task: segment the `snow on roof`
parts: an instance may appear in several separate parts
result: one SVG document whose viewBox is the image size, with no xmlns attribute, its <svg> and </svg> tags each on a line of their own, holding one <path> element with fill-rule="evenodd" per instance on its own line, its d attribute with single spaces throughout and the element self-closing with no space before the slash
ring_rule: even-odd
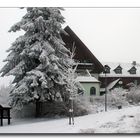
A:
<svg viewBox="0 0 140 140">
<path fill-rule="evenodd" d="M 106 65 L 108 65 L 110 68 L 110 73 L 107 73 L 106 76 L 109 77 L 140 77 L 140 64 L 138 63 L 136 63 L 136 65 L 131 64 L 133 63 L 126 63 L 112 62 L 102 62 L 103 66 Z M 118 67 L 120 65 L 122 68 L 122 73 L 120 74 L 116 74 L 114 70 L 114 69 Z M 130 74 L 129 70 L 134 66 L 136 69 L 136 74 Z M 102 72 L 100 75 L 100 77 L 105 77 L 105 74 Z"/>
<path fill-rule="evenodd" d="M 107 90 L 109 90 L 113 88 L 118 82 L 120 79 L 120 78 L 116 80 L 115 80 L 112 82 L 107 86 Z"/>
<path fill-rule="evenodd" d="M 90 82 L 99 83 L 99 82 L 95 77 L 89 76 L 78 76 L 76 79 L 77 81 L 82 82 Z"/>
<path fill-rule="evenodd" d="M 77 63 L 78 65 L 82 65 L 91 66 L 94 64 L 92 63 Z"/>
<path fill-rule="evenodd" d="M 0 101 L 0 106 L 5 107 L 10 107 L 8 108 L 12 107 L 7 104 L 9 103 L 1 103 Z"/>
<path fill-rule="evenodd" d="M 100 92 L 105 92 L 105 88 L 100 88 Z"/>
<path fill-rule="evenodd" d="M 112 82 L 107 86 L 107 90 L 110 90 L 111 89 L 119 82 L 120 78 L 116 80 L 115 80 Z M 100 92 L 105 92 L 105 88 L 100 88 Z"/>
</svg>

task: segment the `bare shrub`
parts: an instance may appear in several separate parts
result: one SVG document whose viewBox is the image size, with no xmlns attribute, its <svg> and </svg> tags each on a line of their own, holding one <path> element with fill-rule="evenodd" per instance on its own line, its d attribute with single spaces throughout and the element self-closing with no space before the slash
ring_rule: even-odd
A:
<svg viewBox="0 0 140 140">
<path fill-rule="evenodd" d="M 89 114 L 91 109 L 90 108 L 90 104 L 91 106 L 90 102 L 89 102 L 87 97 L 86 96 L 82 96 L 80 97 L 75 99 L 74 102 L 74 115 L 76 116 L 80 116 Z"/>
<path fill-rule="evenodd" d="M 127 100 L 126 95 L 127 94 L 126 90 L 125 90 L 121 88 L 117 88 L 109 92 L 108 93 L 108 106 L 113 107 L 111 108 L 116 108 L 117 107 L 118 109 L 119 106 L 124 107 L 124 106 L 128 106 L 129 104 Z"/>
<path fill-rule="evenodd" d="M 126 90 L 125 90 L 121 88 L 117 88 L 115 89 L 107 92 L 107 107 L 109 110 L 112 109 L 117 109 L 118 107 L 122 107 L 121 108 L 129 105 L 129 104 L 126 98 L 126 94 L 127 94 Z M 87 104 L 90 104 L 91 108 L 90 106 L 90 112 L 95 113 L 101 112 L 105 110 L 105 95 L 101 96 L 91 96 L 87 97 L 90 99 L 86 102 L 91 102 Z"/>
<path fill-rule="evenodd" d="M 105 100 L 104 96 L 91 96 L 90 95 L 89 100 L 91 104 L 91 108 L 90 112 L 95 113 L 102 112 L 104 110 L 104 106 Z"/>
<path fill-rule="evenodd" d="M 130 89 L 130 90 L 126 96 L 127 99 L 130 104 L 139 104 L 140 102 L 140 86 L 135 86 L 131 88 Z"/>
</svg>

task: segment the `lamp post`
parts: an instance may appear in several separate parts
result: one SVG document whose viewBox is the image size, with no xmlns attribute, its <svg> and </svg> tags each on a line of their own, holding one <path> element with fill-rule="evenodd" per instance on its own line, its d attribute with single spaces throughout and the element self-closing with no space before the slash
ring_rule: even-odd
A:
<svg viewBox="0 0 140 140">
<path fill-rule="evenodd" d="M 107 71 L 107 65 L 104 66 L 105 79 L 105 111 L 107 111 L 107 79 L 106 75 Z"/>
</svg>

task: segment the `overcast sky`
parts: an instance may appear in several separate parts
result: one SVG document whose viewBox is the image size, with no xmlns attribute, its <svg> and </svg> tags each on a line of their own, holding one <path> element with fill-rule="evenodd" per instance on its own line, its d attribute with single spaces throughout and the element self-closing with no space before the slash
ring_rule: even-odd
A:
<svg viewBox="0 0 140 140">
<path fill-rule="evenodd" d="M 79 37 L 92 52 L 96 56 L 100 62 L 128 62 L 136 61 L 140 63 L 140 8 L 65 8 L 65 11 L 62 13 L 65 18 L 66 24 L 64 25 L 69 25 L 71 28 Z M 25 10 L 21 10 L 18 8 L 0 8 L 0 49 L 1 47 L 0 54 L 0 69 L 3 65 L 2 60 L 6 58 L 7 54 L 5 51 L 9 48 L 11 44 L 19 35 L 23 34 L 23 32 L 15 33 L 8 33 L 9 28 L 15 23 L 18 22 L 25 13 Z M 0 85 L 2 80 L 0 80 Z"/>
</svg>

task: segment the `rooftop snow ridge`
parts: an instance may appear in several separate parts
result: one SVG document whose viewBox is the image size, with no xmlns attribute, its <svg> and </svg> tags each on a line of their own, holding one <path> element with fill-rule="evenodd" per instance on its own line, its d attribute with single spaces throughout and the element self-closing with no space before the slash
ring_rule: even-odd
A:
<svg viewBox="0 0 140 140">
<path fill-rule="evenodd" d="M 99 82 L 95 77 L 89 76 L 78 76 L 76 79 L 77 81 L 82 82 L 97 82 L 98 83 Z"/>
<path fill-rule="evenodd" d="M 110 68 L 110 73 L 107 73 L 107 76 L 110 77 L 123 77 L 121 76 L 126 77 L 140 77 L 140 63 L 136 63 L 135 61 L 135 63 L 131 62 L 132 63 L 117 62 L 102 62 L 103 67 L 104 65 L 108 65 Z M 118 67 L 119 65 L 122 69 L 122 73 L 116 74 L 114 70 Z M 136 69 L 136 74 L 132 74 L 128 71 L 133 67 L 137 68 Z M 101 73 L 100 76 L 103 77 L 104 77 L 104 73 Z"/>
</svg>

